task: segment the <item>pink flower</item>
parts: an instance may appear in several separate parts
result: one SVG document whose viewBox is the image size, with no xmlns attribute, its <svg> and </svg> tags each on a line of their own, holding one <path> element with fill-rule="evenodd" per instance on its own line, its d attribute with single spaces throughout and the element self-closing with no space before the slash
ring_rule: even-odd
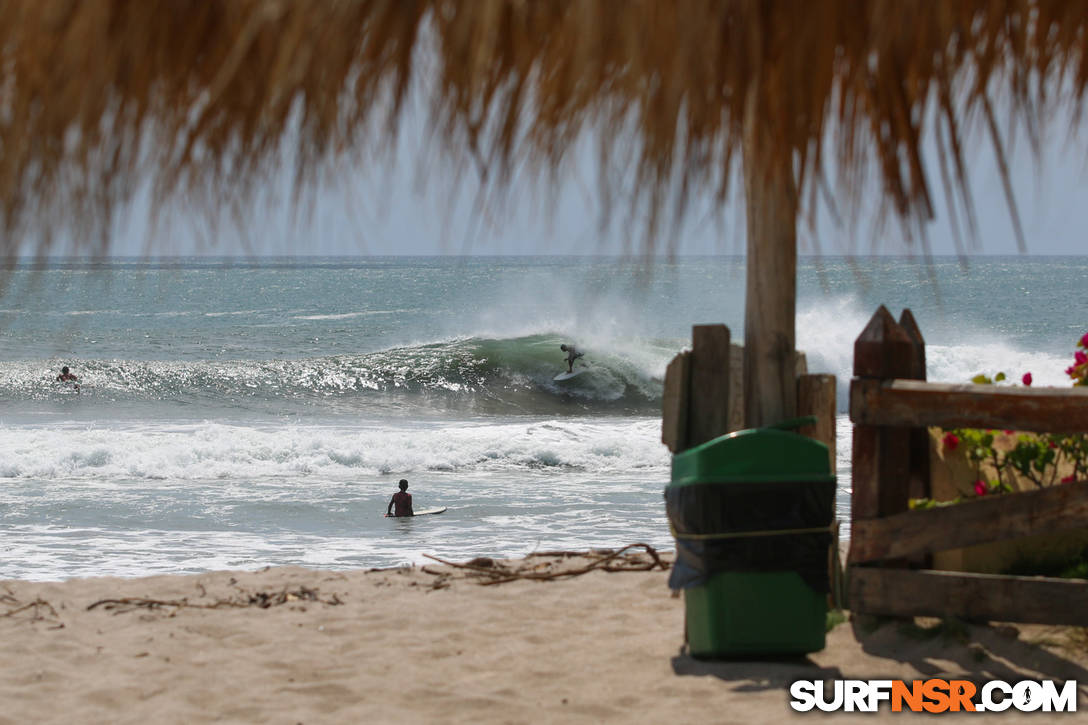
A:
<svg viewBox="0 0 1088 725">
<path fill-rule="evenodd" d="M 1005 429 L 1003 432 L 1007 435 L 1011 435 L 1015 432 L 1014 431 L 1009 429 Z"/>
<path fill-rule="evenodd" d="M 1057 443 L 1053 441 L 1049 441 L 1048 446 L 1049 444 L 1049 448 L 1053 449 L 1057 449 L 1058 447 Z"/>
<path fill-rule="evenodd" d="M 1063 483 L 1071 483 L 1075 481 L 1075 475 L 1071 474 L 1067 476 L 1062 478 L 1060 482 Z"/>
<path fill-rule="evenodd" d="M 942 439 L 943 447 L 951 451 L 956 449 L 960 441 L 960 439 L 954 433 L 948 432 Z"/>
<path fill-rule="evenodd" d="M 1079 365 L 1083 364 L 1088 361 L 1088 354 L 1082 351 L 1077 350 L 1074 354 L 1075 364 Z"/>
<path fill-rule="evenodd" d="M 981 480 L 976 480 L 974 484 L 974 489 L 975 493 L 979 496 L 983 496 L 987 494 L 988 488 L 986 484 Z"/>
<path fill-rule="evenodd" d="M 1026 386 L 1031 386 L 1033 378 L 1032 379 L 1032 374 L 1029 372 L 1023 375 L 1022 379 L 1022 383 Z"/>
<path fill-rule="evenodd" d="M 1088 332 L 1079 340 L 1079 346 L 1084 348 L 1088 348 Z"/>
<path fill-rule="evenodd" d="M 1075 376 L 1075 366 L 1071 366 L 1065 370 L 1066 374 L 1070 376 Z"/>
</svg>

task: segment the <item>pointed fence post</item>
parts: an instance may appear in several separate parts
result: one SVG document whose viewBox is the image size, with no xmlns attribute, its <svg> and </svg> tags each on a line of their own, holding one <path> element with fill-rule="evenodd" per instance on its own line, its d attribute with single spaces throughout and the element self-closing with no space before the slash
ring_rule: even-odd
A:
<svg viewBox="0 0 1088 725">
<path fill-rule="evenodd" d="M 910 431 L 899 427 L 855 425 L 853 435 L 852 488 L 852 520 L 875 518 L 905 511 L 908 507 L 910 472 Z M 915 341 L 882 304 L 855 342 L 854 378 L 884 380 L 910 377 L 917 366 Z"/>
<path fill-rule="evenodd" d="M 931 494 L 930 478 L 929 439 L 928 429 L 924 427 L 911 429 L 909 436 L 910 481 L 908 489 L 909 498 L 929 498 Z M 926 381 L 926 363 L 924 338 L 910 309 L 904 309 L 901 314 L 900 325 L 911 339 L 913 347 L 913 352 L 908 379 Z"/>
</svg>

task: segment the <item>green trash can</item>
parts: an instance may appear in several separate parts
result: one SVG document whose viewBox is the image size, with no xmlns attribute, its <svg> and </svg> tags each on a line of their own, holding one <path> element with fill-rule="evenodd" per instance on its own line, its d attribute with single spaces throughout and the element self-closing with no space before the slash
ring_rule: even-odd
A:
<svg viewBox="0 0 1088 725">
<path fill-rule="evenodd" d="M 673 456 L 671 482 L 665 491 L 667 513 L 678 548 L 669 583 L 672 589 L 684 589 L 687 643 L 692 656 L 711 658 L 794 655 L 823 650 L 830 586 L 829 561 L 834 515 L 835 478 L 830 472 L 828 448 L 819 442 L 781 428 L 803 425 L 812 419 L 801 419 L 770 428 L 745 430 L 723 436 Z"/>
</svg>

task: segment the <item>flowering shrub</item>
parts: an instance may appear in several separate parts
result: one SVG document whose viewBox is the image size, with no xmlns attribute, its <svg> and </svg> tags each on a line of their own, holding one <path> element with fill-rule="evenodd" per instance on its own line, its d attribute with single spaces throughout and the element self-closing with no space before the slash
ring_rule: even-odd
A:
<svg viewBox="0 0 1088 725">
<path fill-rule="evenodd" d="M 974 466 L 975 478 L 971 488 L 975 497 L 1014 491 L 1014 479 L 1018 477 L 1040 487 L 1088 479 L 1088 434 L 1019 433 L 1012 446 L 995 447 L 997 431 L 981 429 L 952 429 L 945 432 L 941 442 L 946 450 L 953 451 L 962 447 L 968 461 Z M 1088 386 L 1088 332 L 1077 343 L 1073 365 L 1065 370 L 1075 386 Z M 1005 373 L 997 373 L 992 379 L 981 374 L 973 378 L 972 382 L 980 384 L 997 384 L 1006 380 Z M 1032 386 L 1032 376 L 1029 371 L 1020 378 L 1023 385 Z M 1059 467 L 1067 468 L 1071 465 L 1072 473 L 1058 479 Z M 918 501 L 915 507 L 932 505 L 925 501 Z M 985 463 L 993 476 L 987 475 L 983 468 Z M 1011 436 L 1014 431 L 1004 431 Z"/>
<path fill-rule="evenodd" d="M 1074 386 L 1088 386 L 1088 332 L 1077 342 L 1077 347 L 1082 348 L 1074 353 L 1074 364 L 1065 370 L 1066 374 L 1074 381 Z"/>
</svg>

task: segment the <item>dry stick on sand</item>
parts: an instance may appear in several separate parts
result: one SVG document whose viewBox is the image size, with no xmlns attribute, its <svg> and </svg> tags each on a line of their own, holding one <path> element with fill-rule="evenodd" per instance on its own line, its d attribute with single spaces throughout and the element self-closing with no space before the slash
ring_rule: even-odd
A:
<svg viewBox="0 0 1088 725">
<path fill-rule="evenodd" d="M 164 607 L 214 609 L 225 607 L 246 607 L 251 605 L 230 600 L 220 600 L 210 604 L 190 603 L 187 599 L 171 600 L 163 600 L 133 597 L 126 597 L 117 599 L 104 599 L 94 602 L 85 609 L 89 611 L 101 606 L 108 611 L 112 611 L 116 614 L 130 611 L 139 608 L 155 609 Z"/>
<path fill-rule="evenodd" d="M 491 568 L 448 561 L 426 553 L 424 556 L 448 566 L 493 577 L 489 580 L 478 582 L 482 585 L 500 584 L 521 579 L 540 580 L 552 580 L 563 577 L 578 576 L 599 568 L 609 572 L 628 571 L 648 571 L 655 568 L 668 569 L 668 564 L 662 561 L 654 548 L 646 543 L 635 543 L 604 555 L 582 568 L 566 571 L 543 573 L 523 570 L 510 570 L 499 567 Z M 617 566 L 605 566 L 608 562 L 619 558 L 633 548 L 644 548 L 653 561 L 645 564 Z M 583 555 L 576 552 L 550 552 L 546 555 L 566 557 Z M 438 573 L 423 569 L 430 574 Z"/>
<path fill-rule="evenodd" d="M 343 603 L 335 594 L 330 599 L 322 599 L 319 595 L 318 590 L 301 587 L 294 591 L 283 590 L 275 593 L 260 592 L 252 593 L 245 593 L 246 600 L 223 599 L 210 603 L 191 603 L 185 598 L 177 600 L 165 600 L 138 598 L 103 599 L 95 602 L 87 607 L 88 612 L 100 606 L 107 610 L 117 610 L 113 613 L 127 612 L 139 608 L 155 609 L 162 607 L 214 609 L 227 607 L 240 608 L 252 607 L 267 608 L 295 601 L 311 601 L 335 606 Z"/>
<path fill-rule="evenodd" d="M 25 611 L 34 610 L 30 621 L 52 622 L 55 626 L 52 629 L 59 629 L 65 626 L 60 620 L 59 615 L 54 607 L 47 601 L 39 597 L 32 602 L 14 608 L 0 614 L 0 617 L 11 617 Z M 13 596 L 4 596 L 2 600 L 17 603 Z M 42 609 L 46 610 L 48 616 L 42 614 Z"/>
</svg>

